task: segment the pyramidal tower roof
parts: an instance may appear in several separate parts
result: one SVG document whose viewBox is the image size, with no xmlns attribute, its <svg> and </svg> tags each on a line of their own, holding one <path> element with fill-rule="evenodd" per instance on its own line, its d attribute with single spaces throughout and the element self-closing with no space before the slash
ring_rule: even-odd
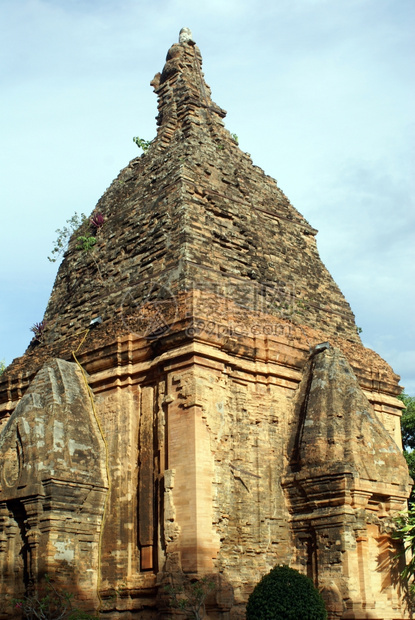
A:
<svg viewBox="0 0 415 620">
<path fill-rule="evenodd" d="M 157 134 L 146 152 L 134 159 L 120 173 L 96 205 L 93 214 L 103 216 L 103 225 L 96 231 L 96 243 L 90 251 L 79 249 L 79 236 L 92 234 L 88 223 L 74 233 L 57 275 L 46 313 L 42 347 L 32 353 L 39 356 L 41 349 L 62 357 L 69 356 L 79 333 L 100 316 L 100 343 L 131 333 L 154 339 L 187 320 L 187 337 L 194 335 L 195 322 L 200 318 L 205 322 L 253 330 L 247 324 L 267 321 L 265 325 L 295 325 L 304 333 L 309 329 L 319 329 L 319 338 L 340 338 L 361 347 L 352 310 L 319 257 L 315 239 L 316 231 L 293 206 L 273 179 L 252 163 L 250 156 L 239 148 L 237 140 L 224 126 L 225 111 L 212 101 L 210 89 L 204 79 L 201 54 L 188 29 L 182 29 L 179 41 L 169 49 L 163 70 L 151 82 L 158 99 Z"/>
</svg>

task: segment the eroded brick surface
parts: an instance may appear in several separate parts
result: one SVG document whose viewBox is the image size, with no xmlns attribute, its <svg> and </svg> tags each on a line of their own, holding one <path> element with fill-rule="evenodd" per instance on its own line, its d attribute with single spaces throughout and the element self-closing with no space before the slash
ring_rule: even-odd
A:
<svg viewBox="0 0 415 620">
<path fill-rule="evenodd" d="M 53 575 L 59 584 L 59 588 L 67 587 L 83 598 L 89 599 L 89 607 L 96 606 L 97 602 L 99 534 L 103 518 L 105 498 L 108 486 L 104 443 L 94 413 L 83 374 L 76 364 L 60 360 L 52 360 L 41 369 L 11 416 L 0 437 L 0 507 L 2 530 L 2 544 L 0 552 L 2 612 L 8 611 L 15 618 L 11 600 L 33 589 L 35 582 L 41 581 L 45 574 Z"/>
</svg>

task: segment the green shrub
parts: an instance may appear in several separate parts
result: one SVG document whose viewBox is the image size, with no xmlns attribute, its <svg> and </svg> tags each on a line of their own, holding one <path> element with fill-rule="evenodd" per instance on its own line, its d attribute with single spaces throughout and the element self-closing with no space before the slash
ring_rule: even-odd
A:
<svg viewBox="0 0 415 620">
<path fill-rule="evenodd" d="M 286 566 L 277 566 L 262 578 L 253 591 L 249 598 L 246 613 L 246 620 L 327 620 L 327 613 L 322 597 L 309 578 Z"/>
<path fill-rule="evenodd" d="M 56 262 L 59 256 L 63 255 L 67 249 L 69 240 L 73 233 L 84 225 L 87 221 L 86 215 L 82 212 L 79 216 L 76 211 L 73 216 L 66 221 L 67 226 L 65 226 L 61 229 L 57 229 L 56 232 L 58 235 L 51 253 L 53 255 L 47 258 L 51 262 Z"/>
<path fill-rule="evenodd" d="M 79 250 L 83 250 L 85 252 L 89 252 L 93 247 L 96 243 L 96 237 L 91 235 L 87 235 L 89 236 L 81 236 L 77 237 L 78 245 L 75 247 Z"/>
<path fill-rule="evenodd" d="M 138 137 L 133 137 L 133 140 L 136 145 L 143 150 L 144 153 L 148 151 L 152 142 L 153 141 L 148 141 Z"/>
</svg>

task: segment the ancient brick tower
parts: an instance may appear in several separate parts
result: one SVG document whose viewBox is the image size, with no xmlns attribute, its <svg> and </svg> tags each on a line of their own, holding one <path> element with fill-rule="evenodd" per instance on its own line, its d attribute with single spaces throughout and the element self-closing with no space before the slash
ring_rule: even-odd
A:
<svg viewBox="0 0 415 620">
<path fill-rule="evenodd" d="M 151 82 L 159 98 L 158 133 L 147 152 L 124 168 L 93 211 L 105 218 L 92 251 L 80 251 L 77 236 L 90 234 L 87 224 L 74 235 L 60 267 L 46 312 L 44 331 L 10 367 L 0 382 L 0 516 L 1 618 L 15 617 L 9 600 L 37 587 L 45 572 L 76 594 L 88 610 L 100 606 L 108 618 L 170 618 L 174 613 L 162 585 L 177 577 L 210 575 L 215 584 L 206 601 L 208 619 L 243 618 L 246 600 L 259 578 L 277 564 L 288 564 L 309 575 L 322 592 L 331 618 L 394 620 L 408 617 L 392 560 L 396 550 L 391 535 L 391 517 L 404 507 L 411 485 L 400 448 L 398 378 L 379 356 L 361 345 L 350 307 L 318 256 L 313 227 L 298 213 L 273 180 L 252 163 L 223 125 L 224 111 L 213 103 L 201 70 L 201 54 L 189 35 L 170 48 L 164 70 Z"/>
</svg>

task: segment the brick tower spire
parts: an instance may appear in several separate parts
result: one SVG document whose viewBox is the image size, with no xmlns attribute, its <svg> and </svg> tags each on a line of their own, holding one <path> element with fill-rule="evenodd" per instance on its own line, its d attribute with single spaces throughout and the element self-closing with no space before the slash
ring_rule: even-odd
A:
<svg viewBox="0 0 415 620">
<path fill-rule="evenodd" d="M 98 202 L 94 212 L 102 215 L 105 221 L 92 252 L 79 250 L 79 231 L 75 232 L 59 271 L 45 316 L 44 343 L 66 345 L 69 336 L 88 326 L 92 317 L 101 316 L 111 336 L 128 332 L 148 335 L 149 326 L 140 326 L 146 304 L 156 305 L 160 323 L 168 323 L 195 313 L 203 304 L 201 298 L 212 307 L 205 309 L 211 319 L 212 308 L 219 311 L 216 321 L 227 322 L 228 304 L 233 304 L 232 314 L 254 317 L 269 315 L 271 322 L 281 325 L 281 321 L 321 329 L 327 337 L 340 337 L 355 343 L 359 342 L 351 308 L 318 256 L 315 239 L 316 231 L 292 205 L 273 179 L 252 163 L 250 156 L 239 148 L 237 140 L 224 126 L 225 111 L 213 102 L 202 72 L 202 55 L 189 34 L 169 49 L 164 69 L 151 81 L 158 98 L 157 135 L 147 152 L 129 163 Z M 188 292 L 186 307 L 180 315 L 179 303 Z"/>
<path fill-rule="evenodd" d="M 158 96 L 159 104 L 159 113 L 156 121 L 159 126 L 157 139 L 164 146 L 168 145 L 173 134 L 177 131 L 181 132 L 183 141 L 195 134 L 200 136 L 200 132 L 206 134 L 205 138 L 219 137 L 220 128 L 224 126 L 222 120 L 227 113 L 212 101 L 210 88 L 205 82 L 202 70 L 202 59 L 200 51 L 193 40 L 189 29 L 182 29 L 181 33 L 187 30 L 186 37 L 180 34 L 180 42 L 172 46 L 167 54 L 166 63 L 161 74 L 157 73 L 151 84 Z"/>
</svg>

